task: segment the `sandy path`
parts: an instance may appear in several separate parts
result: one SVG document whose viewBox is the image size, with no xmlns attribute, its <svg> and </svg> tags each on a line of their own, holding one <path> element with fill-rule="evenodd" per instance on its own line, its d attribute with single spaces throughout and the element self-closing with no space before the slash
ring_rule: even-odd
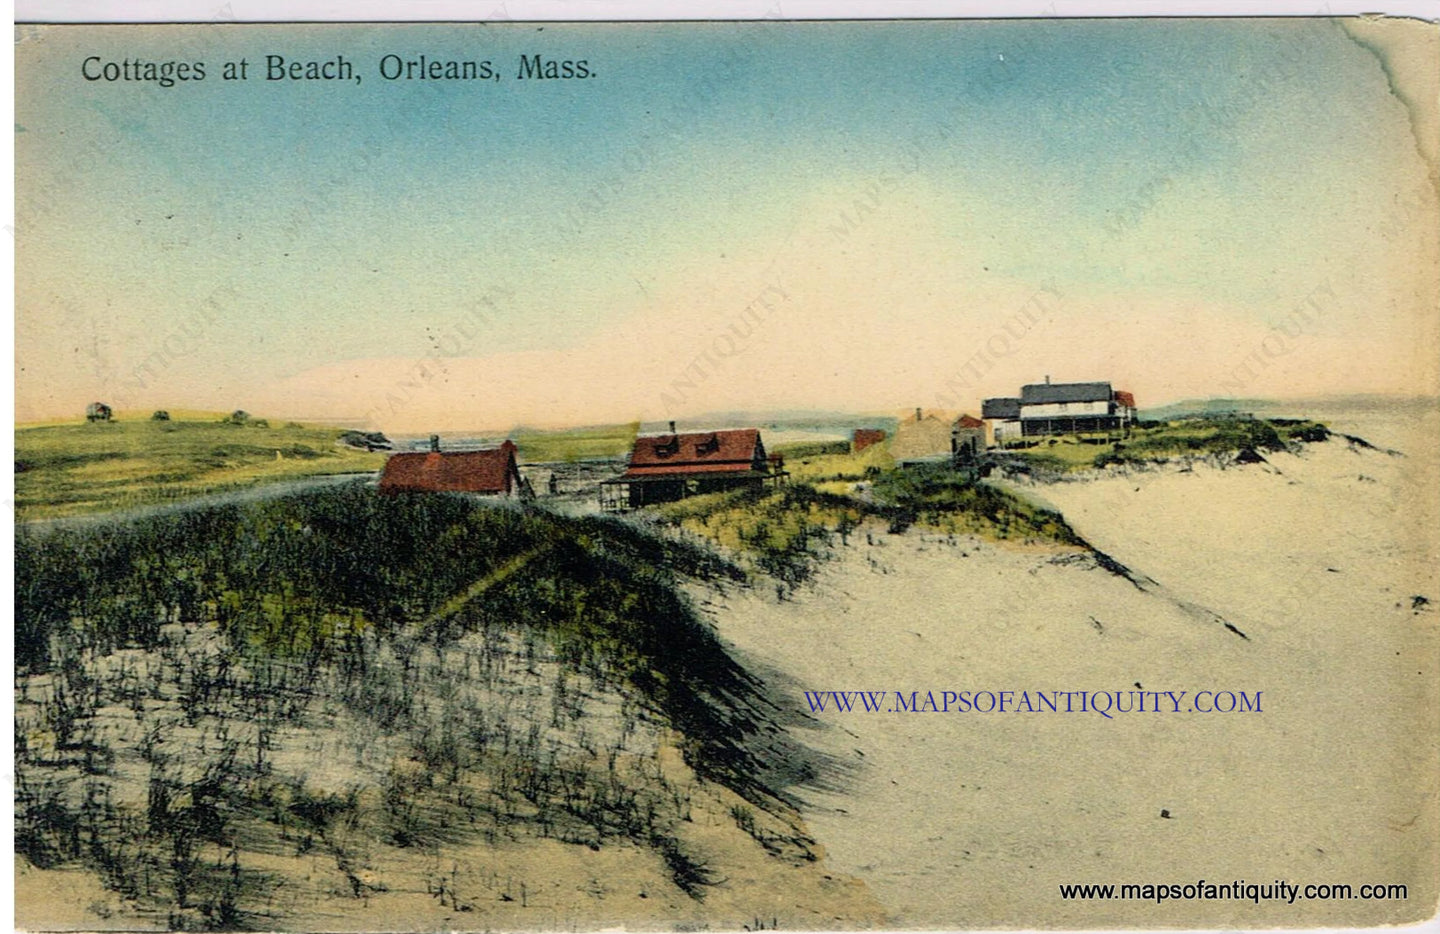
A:
<svg viewBox="0 0 1440 934">
<path fill-rule="evenodd" d="M 1183 600 L 1213 609 L 1247 633 L 1249 641 L 1101 569 L 1052 562 L 1047 554 L 918 535 L 854 537 L 811 589 L 787 604 L 755 593 L 732 594 L 715 616 L 722 633 L 756 661 L 776 667 L 804 690 L 940 691 L 1058 690 L 1263 691 L 1263 713 L 1174 714 L 822 713 L 806 739 L 862 767 L 843 793 L 809 792 L 807 820 L 838 871 L 861 875 L 902 926 L 1352 925 L 1412 920 L 1432 914 L 1437 899 L 1435 611 L 1412 612 L 1414 593 L 1437 600 L 1433 460 L 1354 452 L 1336 441 L 1275 459 L 1272 467 L 1147 474 L 1041 488 L 1090 541 Z M 1192 882 L 1405 883 L 1407 901 L 1181 902 L 1064 901 L 1057 885 L 1070 882 L 1192 883 Z"/>
</svg>

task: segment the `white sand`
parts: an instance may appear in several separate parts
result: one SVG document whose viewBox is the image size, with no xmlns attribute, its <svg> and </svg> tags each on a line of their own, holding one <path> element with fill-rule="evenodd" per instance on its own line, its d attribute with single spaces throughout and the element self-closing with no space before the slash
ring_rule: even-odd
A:
<svg viewBox="0 0 1440 934">
<path fill-rule="evenodd" d="M 1412 594 L 1439 603 L 1437 431 L 1434 419 L 1388 425 L 1379 440 L 1410 452 L 1402 459 L 1332 441 L 1243 469 L 1156 472 L 1023 489 L 1059 507 L 1087 540 L 1161 586 L 1148 594 L 1104 570 L 1052 563 L 1050 554 L 922 535 L 853 537 L 812 588 L 786 604 L 757 593 L 732 594 L 714 617 L 722 633 L 749 656 L 795 679 L 795 690 L 910 690 L 1054 690 L 1263 691 L 1263 713 L 1118 715 L 823 713 L 806 739 L 862 767 L 843 793 L 810 792 L 807 819 L 835 871 L 860 875 L 885 905 L 895 926 L 1339 926 L 1411 921 L 1434 914 L 1437 897 L 1437 749 L 1436 606 L 1414 613 Z M 1057 893 L 1060 882 L 1191 883 L 1210 882 L 1402 883 L 1410 887 L 1406 901 L 1179 902 L 1065 901 Z M 1210 609 L 1249 635 L 1247 642 L 1181 602 Z"/>
</svg>

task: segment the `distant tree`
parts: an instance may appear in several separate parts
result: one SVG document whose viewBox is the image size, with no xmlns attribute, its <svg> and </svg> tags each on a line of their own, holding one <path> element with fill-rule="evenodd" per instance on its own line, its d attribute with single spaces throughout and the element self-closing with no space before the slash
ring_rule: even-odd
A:
<svg viewBox="0 0 1440 934">
<path fill-rule="evenodd" d="M 87 406 L 86 413 L 86 418 L 88 422 L 106 421 L 112 420 L 113 412 L 110 406 L 102 402 L 94 402 Z"/>
<path fill-rule="evenodd" d="M 243 410 L 236 410 L 230 414 L 227 420 L 229 423 L 237 425 L 244 425 L 248 423 L 250 419 L 249 413 Z"/>
<path fill-rule="evenodd" d="M 171 417 L 167 410 L 157 410 L 152 413 L 151 420 L 154 421 L 169 421 Z"/>
</svg>

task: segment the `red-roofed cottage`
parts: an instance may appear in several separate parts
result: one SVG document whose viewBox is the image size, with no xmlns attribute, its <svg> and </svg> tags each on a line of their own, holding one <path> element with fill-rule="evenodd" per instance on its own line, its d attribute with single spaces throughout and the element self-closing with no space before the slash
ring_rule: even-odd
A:
<svg viewBox="0 0 1440 934">
<path fill-rule="evenodd" d="M 957 463 L 966 465 L 974 463 L 986 449 L 985 432 L 985 422 L 968 414 L 962 414 L 952 428 L 952 453 Z"/>
<path fill-rule="evenodd" d="M 676 433 L 672 422 L 670 434 L 636 438 L 624 475 L 605 483 L 605 491 L 615 491 L 618 495 L 608 496 L 602 493 L 602 502 L 608 508 L 635 508 L 649 504 L 673 501 L 690 495 L 761 486 L 768 480 L 778 480 L 786 475 L 781 460 L 767 457 L 758 428 Z"/>
<path fill-rule="evenodd" d="M 874 429 L 858 428 L 853 431 L 852 438 L 852 453 L 857 453 L 875 444 L 883 442 L 887 436 L 884 429 Z"/>
<path fill-rule="evenodd" d="M 489 450 L 452 452 L 401 453 L 390 456 L 384 467 L 379 486 L 381 493 L 420 492 L 457 492 L 508 497 L 529 496 L 529 489 L 518 470 L 515 445 L 507 439 L 499 448 Z"/>
</svg>

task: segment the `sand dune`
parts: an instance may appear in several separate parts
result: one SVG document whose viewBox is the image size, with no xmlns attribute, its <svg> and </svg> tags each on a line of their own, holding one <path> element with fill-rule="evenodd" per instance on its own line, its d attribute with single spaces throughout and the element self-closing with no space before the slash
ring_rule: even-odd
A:
<svg viewBox="0 0 1440 934">
<path fill-rule="evenodd" d="M 807 821 L 837 870 L 863 877 L 900 926 L 1339 926 L 1411 921 L 1433 915 L 1437 898 L 1437 710 L 1436 433 L 1431 421 L 1390 426 L 1385 442 L 1408 450 L 1403 458 L 1333 440 L 1242 468 L 1163 469 L 1017 490 L 1059 508 L 1086 539 L 1149 581 L 1139 587 L 1089 560 L 924 534 L 855 536 L 792 603 L 752 593 L 729 594 L 714 614 L 721 633 L 789 690 L 935 691 L 1110 690 L 1264 692 L 1261 713 L 1069 713 L 820 713 L 802 736 L 859 769 L 838 791 L 807 791 Z M 1407 900 L 1165 902 L 1061 900 L 1059 883 L 1192 883 L 1210 882 L 1404 883 Z"/>
</svg>

